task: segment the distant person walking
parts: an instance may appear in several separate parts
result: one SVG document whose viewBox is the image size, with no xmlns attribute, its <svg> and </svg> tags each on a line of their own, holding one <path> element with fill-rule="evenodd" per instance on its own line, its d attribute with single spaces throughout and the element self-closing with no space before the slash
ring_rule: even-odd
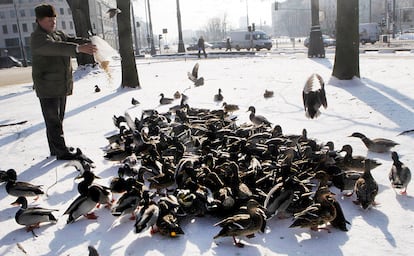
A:
<svg viewBox="0 0 414 256">
<path fill-rule="evenodd" d="M 198 58 L 200 58 L 200 54 L 202 50 L 205 57 L 206 59 L 207 57 L 207 55 L 205 49 L 205 42 L 203 36 L 199 36 L 201 37 L 198 40 L 198 44 L 197 42 L 198 48 Z"/>
<path fill-rule="evenodd" d="M 68 149 L 65 142 L 63 130 L 63 121 L 65 113 L 66 101 L 67 96 L 72 94 L 73 86 L 73 81 L 71 61 L 71 57 L 75 57 L 77 53 L 83 53 L 92 55 L 96 50 L 96 46 L 92 45 L 89 39 L 70 37 L 61 31 L 56 31 L 56 17 L 57 15 L 53 6 L 48 4 L 42 4 L 35 7 L 35 12 L 37 27 L 31 35 L 32 63 L 32 77 L 36 94 L 39 99 L 45 123 L 47 138 L 51 155 L 56 156 L 57 160 L 73 160 L 77 158 L 76 154 Z"/>
<path fill-rule="evenodd" d="M 225 49 L 226 53 L 228 50 L 231 51 L 231 43 L 230 38 L 227 38 L 226 41 L 226 51 Z"/>
</svg>

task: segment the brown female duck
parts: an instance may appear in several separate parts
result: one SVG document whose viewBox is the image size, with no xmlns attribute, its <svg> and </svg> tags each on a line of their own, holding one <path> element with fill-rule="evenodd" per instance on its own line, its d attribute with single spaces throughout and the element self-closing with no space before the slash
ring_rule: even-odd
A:
<svg viewBox="0 0 414 256">
<path fill-rule="evenodd" d="M 371 166 L 371 160 L 366 158 L 365 163 L 365 170 L 361 177 L 356 181 L 354 189 L 354 193 L 356 194 L 357 198 L 357 199 L 354 203 L 362 206 L 363 209 L 367 209 L 367 208 L 372 205 L 374 206 L 378 203 L 375 202 L 375 198 L 378 193 L 378 185 L 371 173 L 370 171 L 371 169 L 370 164 Z"/>
<path fill-rule="evenodd" d="M 236 236 L 243 236 L 252 237 L 255 233 L 259 231 L 263 232 L 266 224 L 266 217 L 261 205 L 256 201 L 254 199 L 250 199 L 247 203 L 247 213 L 236 214 L 225 219 L 213 225 L 222 227 L 221 231 L 216 235 L 215 234 L 214 239 L 222 237 L 232 236 L 234 242 L 237 247 L 244 247 L 244 244 L 239 241 L 236 241 Z"/>
<path fill-rule="evenodd" d="M 399 144 L 389 139 L 381 138 L 370 139 L 368 138 L 363 134 L 358 132 L 354 132 L 348 137 L 355 137 L 360 138 L 367 148 L 368 150 L 373 152 L 380 153 L 388 152 L 390 149 Z"/>
</svg>

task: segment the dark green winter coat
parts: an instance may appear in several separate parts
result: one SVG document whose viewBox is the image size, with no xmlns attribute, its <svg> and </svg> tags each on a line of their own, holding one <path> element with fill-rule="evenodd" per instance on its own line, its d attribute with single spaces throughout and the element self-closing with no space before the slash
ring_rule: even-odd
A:
<svg viewBox="0 0 414 256">
<path fill-rule="evenodd" d="M 50 33 L 48 33 L 39 26 L 31 35 L 32 67 L 32 77 L 36 93 L 39 98 L 46 98 L 63 97 L 72 94 L 73 88 L 73 79 L 72 74 L 71 57 L 76 57 L 76 46 L 80 43 L 85 42 L 85 39 L 70 37 L 61 31 L 57 31 Z"/>
</svg>

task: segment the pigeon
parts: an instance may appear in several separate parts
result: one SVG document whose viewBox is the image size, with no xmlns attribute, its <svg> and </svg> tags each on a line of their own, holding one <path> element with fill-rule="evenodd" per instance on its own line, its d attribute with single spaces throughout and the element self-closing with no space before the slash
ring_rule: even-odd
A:
<svg viewBox="0 0 414 256">
<path fill-rule="evenodd" d="M 220 88 L 218 90 L 218 94 L 214 95 L 214 101 L 218 102 L 223 101 L 223 97 L 224 98 L 222 94 L 220 93 L 222 92 Z"/>
<path fill-rule="evenodd" d="M 265 97 L 263 98 L 270 98 L 274 96 L 274 92 L 270 90 L 268 90 L 266 89 L 263 96 Z"/>
<path fill-rule="evenodd" d="M 109 14 L 109 18 L 112 18 L 116 15 L 122 12 L 121 11 L 121 10 L 117 8 L 111 8 L 106 12 Z"/>
<path fill-rule="evenodd" d="M 135 106 L 141 103 L 133 97 L 131 101 L 131 104 Z"/>
<path fill-rule="evenodd" d="M 327 103 L 325 91 L 324 86 L 324 82 L 321 76 L 317 74 L 312 74 L 307 80 L 303 90 L 303 100 L 305 111 L 307 117 L 312 119 L 318 117 L 320 114 L 319 108 L 322 106 L 326 109 L 327 107 Z"/>
<path fill-rule="evenodd" d="M 198 75 L 199 64 L 197 63 L 196 63 L 193 68 L 191 74 L 189 71 L 187 74 L 189 79 L 193 82 L 196 87 L 204 84 L 204 78 L 202 77 L 199 78 Z"/>
</svg>

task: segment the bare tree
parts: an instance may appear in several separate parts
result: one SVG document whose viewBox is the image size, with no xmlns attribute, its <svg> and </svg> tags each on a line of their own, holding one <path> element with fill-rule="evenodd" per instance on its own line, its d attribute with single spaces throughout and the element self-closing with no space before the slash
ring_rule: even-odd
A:
<svg viewBox="0 0 414 256">
<path fill-rule="evenodd" d="M 92 28 L 90 20 L 89 7 L 89 2 L 82 0 L 66 0 L 71 10 L 74 24 L 75 26 L 76 36 L 79 37 L 88 38 L 92 32 Z M 78 65 L 92 64 L 95 63 L 94 57 L 91 55 L 81 53 L 77 55 L 77 61 Z"/>
<path fill-rule="evenodd" d="M 122 78 L 121 86 L 123 87 L 140 88 L 140 85 L 136 65 L 133 47 L 133 42 L 132 38 L 131 25 L 130 0 L 117 0 L 117 8 L 121 11 L 117 15 L 118 33 L 120 49 L 119 50 L 121 58 L 121 62 Z"/>
<path fill-rule="evenodd" d="M 226 36 L 227 24 L 227 14 L 223 14 L 223 18 L 218 17 L 210 18 L 206 24 L 204 34 L 205 32 L 205 37 L 212 41 L 220 41 Z"/>
<path fill-rule="evenodd" d="M 350 80 L 355 76 L 360 77 L 359 60 L 359 5 L 358 0 L 337 0 L 337 22 L 336 27 L 337 35 L 336 46 L 335 61 L 332 75 L 341 80 Z"/>
</svg>

